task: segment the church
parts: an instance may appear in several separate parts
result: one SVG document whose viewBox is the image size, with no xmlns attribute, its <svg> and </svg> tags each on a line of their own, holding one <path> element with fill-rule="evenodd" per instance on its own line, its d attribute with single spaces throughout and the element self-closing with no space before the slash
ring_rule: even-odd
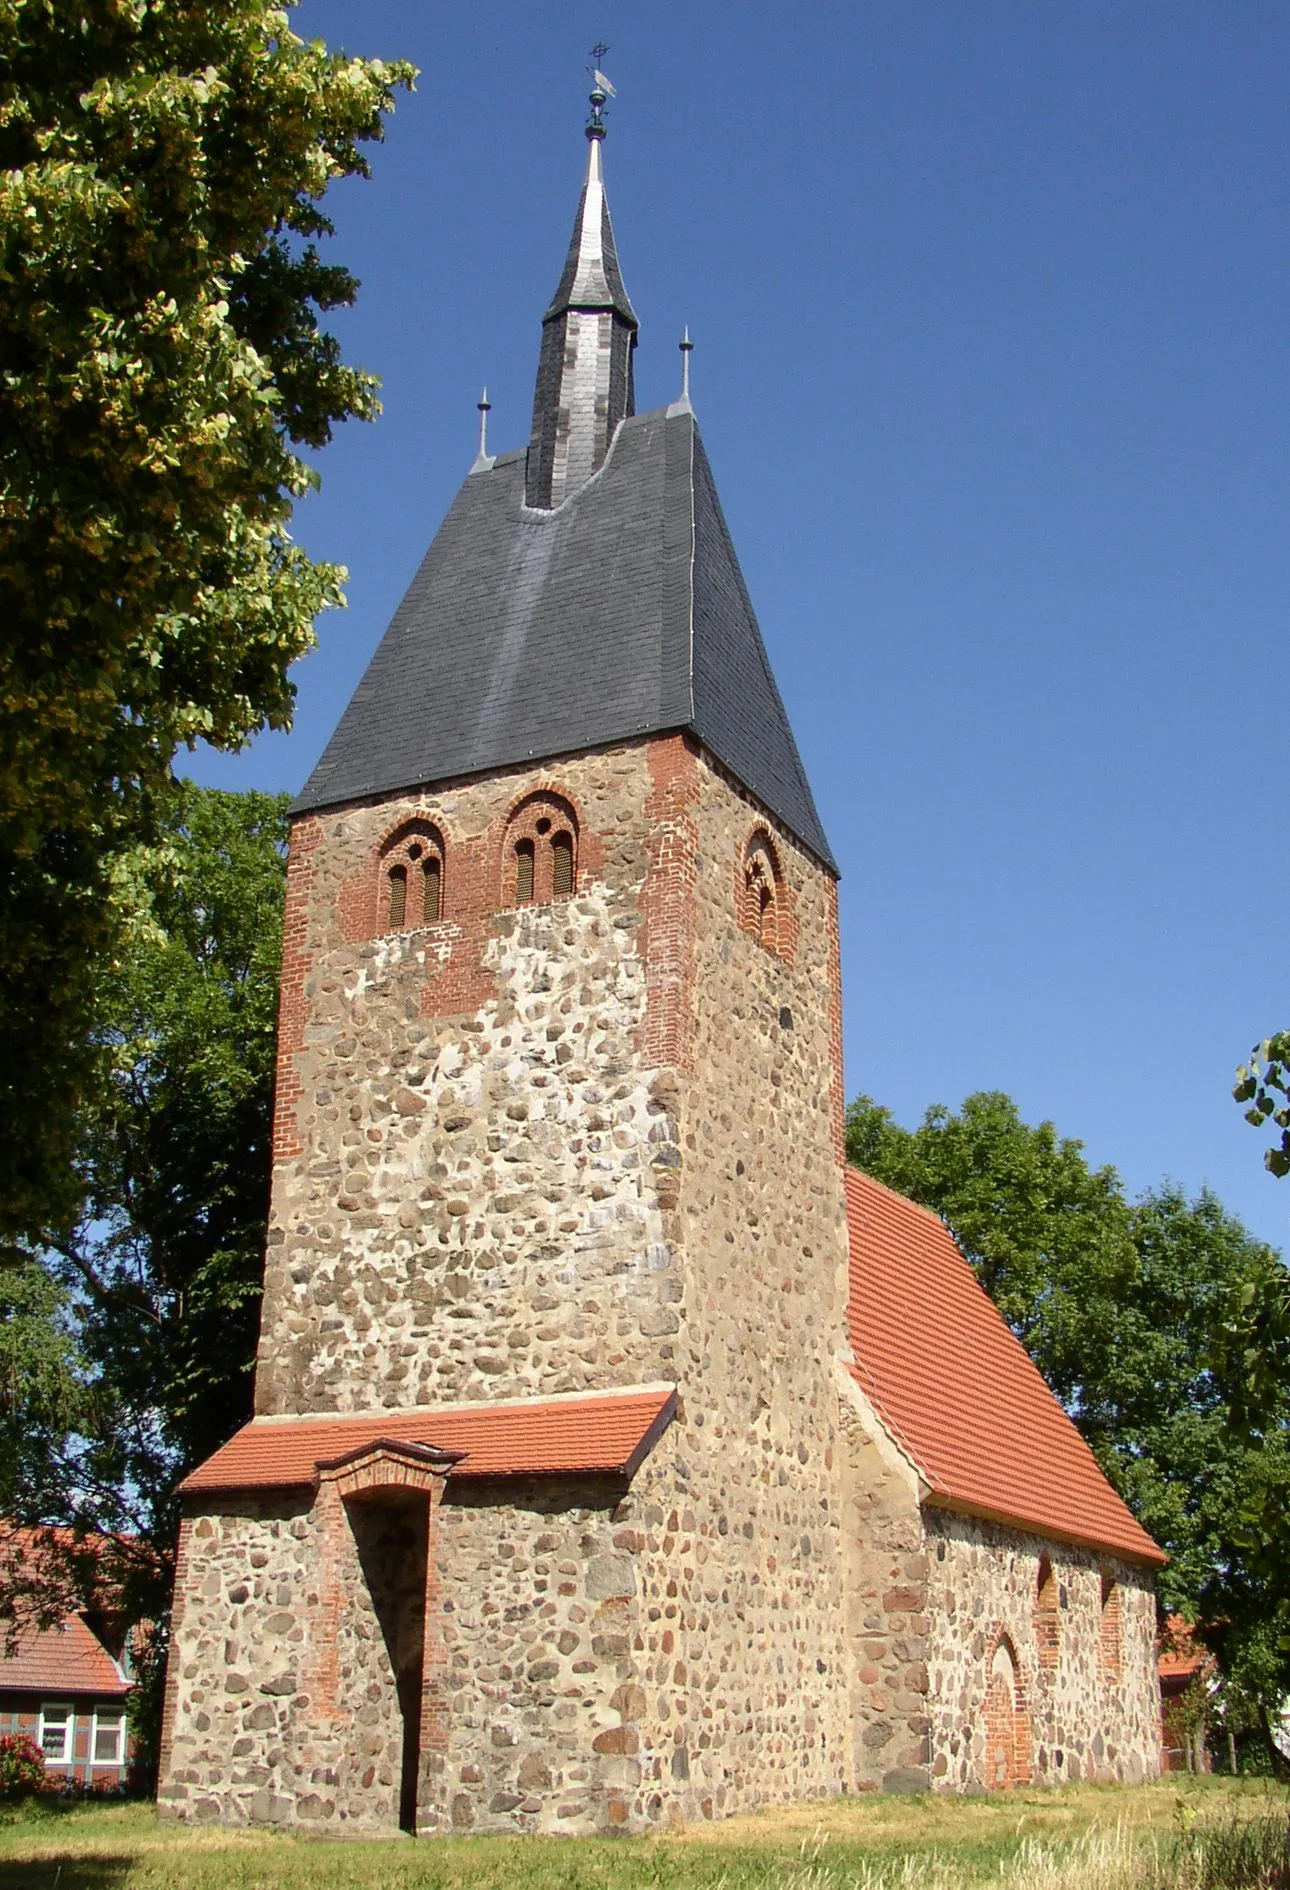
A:
<svg viewBox="0 0 1290 1890">
<path fill-rule="evenodd" d="M 689 399 L 638 415 L 632 388 L 638 324 L 620 266 L 603 183 L 603 91 L 595 90 L 573 239 L 542 328 L 528 448 L 478 456 L 293 812 L 282 974 L 272 1196 L 253 1420 L 185 1481 L 158 1801 L 168 1816 L 330 1833 L 640 1833 L 829 1794 L 1141 1779 L 1160 1768 L 1153 1573 L 1164 1558 L 1115 1493 L 935 1216 L 845 1166 L 837 870 L 771 670 Z"/>
</svg>

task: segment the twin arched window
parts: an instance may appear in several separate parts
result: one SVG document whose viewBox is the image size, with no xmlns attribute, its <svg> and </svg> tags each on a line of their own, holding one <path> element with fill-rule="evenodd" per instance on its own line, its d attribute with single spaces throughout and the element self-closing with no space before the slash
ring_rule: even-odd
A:
<svg viewBox="0 0 1290 1890">
<path fill-rule="evenodd" d="M 504 902 L 517 906 L 545 903 L 571 897 L 576 889 L 578 827 L 572 806 L 561 797 L 550 793 L 537 793 L 521 804 L 512 817 L 504 850 Z"/>
<path fill-rule="evenodd" d="M 381 858 L 381 930 L 398 932 L 438 923 L 443 913 L 445 844 L 437 828 L 428 822 L 418 821 L 406 824 L 383 846 Z"/>
<path fill-rule="evenodd" d="M 742 928 L 768 949 L 783 955 L 783 897 L 782 875 L 776 850 L 765 830 L 758 829 L 750 836 L 744 850 L 739 891 L 739 921 Z"/>
</svg>

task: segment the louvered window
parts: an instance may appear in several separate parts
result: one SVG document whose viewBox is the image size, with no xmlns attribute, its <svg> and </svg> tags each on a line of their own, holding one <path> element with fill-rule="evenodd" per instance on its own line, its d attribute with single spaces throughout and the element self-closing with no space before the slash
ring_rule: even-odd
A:
<svg viewBox="0 0 1290 1890">
<path fill-rule="evenodd" d="M 402 930 L 405 921 L 407 894 L 407 873 L 404 865 L 396 865 L 390 870 L 389 879 L 388 927 L 392 931 Z"/>
<path fill-rule="evenodd" d="M 517 906 L 532 903 L 534 896 L 535 848 L 532 840 L 525 839 L 518 842 L 515 849 L 516 864 L 515 899 Z"/>
<path fill-rule="evenodd" d="M 440 918 L 442 872 L 440 860 L 432 855 L 425 860 L 423 867 L 423 922 L 427 925 L 437 924 Z"/>
<path fill-rule="evenodd" d="M 558 899 L 572 895 L 574 888 L 574 861 L 572 836 L 564 831 L 554 835 L 551 843 L 552 851 L 552 897 Z"/>
</svg>

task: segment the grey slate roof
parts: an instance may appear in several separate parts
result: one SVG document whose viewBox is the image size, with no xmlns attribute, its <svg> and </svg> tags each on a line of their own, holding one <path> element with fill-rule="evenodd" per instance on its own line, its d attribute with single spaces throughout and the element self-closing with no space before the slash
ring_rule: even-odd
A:
<svg viewBox="0 0 1290 1890">
<path fill-rule="evenodd" d="M 602 469 L 556 510 L 542 511 L 525 506 L 525 454 L 509 454 L 467 477 L 330 741 L 294 807 L 305 811 L 662 731 L 691 729 L 721 763 L 829 868 L 836 872 L 747 593 L 693 416 L 687 406 L 625 419 Z"/>
</svg>

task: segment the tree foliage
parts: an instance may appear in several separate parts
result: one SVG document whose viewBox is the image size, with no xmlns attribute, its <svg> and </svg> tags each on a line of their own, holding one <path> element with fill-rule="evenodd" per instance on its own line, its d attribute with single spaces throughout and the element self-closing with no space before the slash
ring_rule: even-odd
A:
<svg viewBox="0 0 1290 1890">
<path fill-rule="evenodd" d="M 309 560 L 286 530 L 293 502 L 313 479 L 300 451 L 324 445 L 336 421 L 376 411 L 373 378 L 345 365 L 318 315 L 353 301 L 355 278 L 321 259 L 317 240 L 331 232 L 320 202 L 335 179 L 367 173 L 362 145 L 376 138 L 410 67 L 356 59 L 293 36 L 284 10 L 260 0 L 84 0 L 0 0 L 0 765 L 0 1092 L 7 1130 L 0 1142 L 0 1227 L 29 1235 L 67 1216 L 68 1127 L 89 1077 L 98 976 L 121 946 L 120 913 L 129 907 L 134 851 L 162 819 L 175 750 L 199 740 L 234 748 L 261 726 L 286 727 L 293 702 L 287 667 L 310 644 L 315 613 L 340 599 L 341 570 Z"/>
<path fill-rule="evenodd" d="M 1290 1172 L 1290 1031 L 1274 1034 L 1253 1049 L 1250 1062 L 1239 1070 L 1233 1093 L 1236 1100 L 1247 1105 L 1245 1117 L 1252 1126 L 1261 1127 L 1270 1122 L 1279 1133 L 1279 1142 L 1265 1151 L 1265 1166 L 1276 1176 L 1283 1177 Z"/>
<path fill-rule="evenodd" d="M 1216 1627 L 1212 1638 L 1239 1686 L 1290 1686 L 1290 1661 L 1274 1627 L 1288 1612 L 1290 1581 L 1285 1557 L 1265 1555 L 1260 1536 L 1270 1513 L 1290 1511 L 1290 1378 L 1268 1383 L 1257 1428 L 1237 1421 L 1246 1406 L 1248 1361 L 1231 1339 L 1232 1310 L 1285 1287 L 1286 1267 L 1206 1190 L 1192 1200 L 1170 1183 L 1129 1202 L 1114 1169 L 1089 1167 L 1079 1142 L 1059 1137 L 1051 1124 L 1028 1125 L 1005 1094 L 970 1095 L 957 1113 L 937 1106 L 911 1131 L 868 1097 L 859 1098 L 848 1111 L 848 1154 L 860 1167 L 939 1213 L 1136 1516 L 1171 1556 L 1158 1581 L 1163 1605 Z"/>
<path fill-rule="evenodd" d="M 75 1169 L 82 1208 L 73 1229 L 0 1276 L 0 1510 L 27 1525 L 57 1524 L 73 1532 L 54 1564 L 3 1573 L 8 1607 L 20 1589 L 48 1614 L 60 1612 L 66 1587 L 86 1591 L 101 1575 L 102 1553 L 85 1558 L 76 1545 L 87 1536 L 110 1538 L 112 1580 L 124 1584 L 131 1617 L 165 1622 L 177 1524 L 175 1484 L 249 1416 L 270 1174 L 270 1124 L 284 875 L 285 797 L 226 794 L 185 786 L 179 792 L 154 873 L 147 924 L 137 926 L 104 1001 L 100 1040 L 111 1078 L 80 1117 Z"/>
</svg>

